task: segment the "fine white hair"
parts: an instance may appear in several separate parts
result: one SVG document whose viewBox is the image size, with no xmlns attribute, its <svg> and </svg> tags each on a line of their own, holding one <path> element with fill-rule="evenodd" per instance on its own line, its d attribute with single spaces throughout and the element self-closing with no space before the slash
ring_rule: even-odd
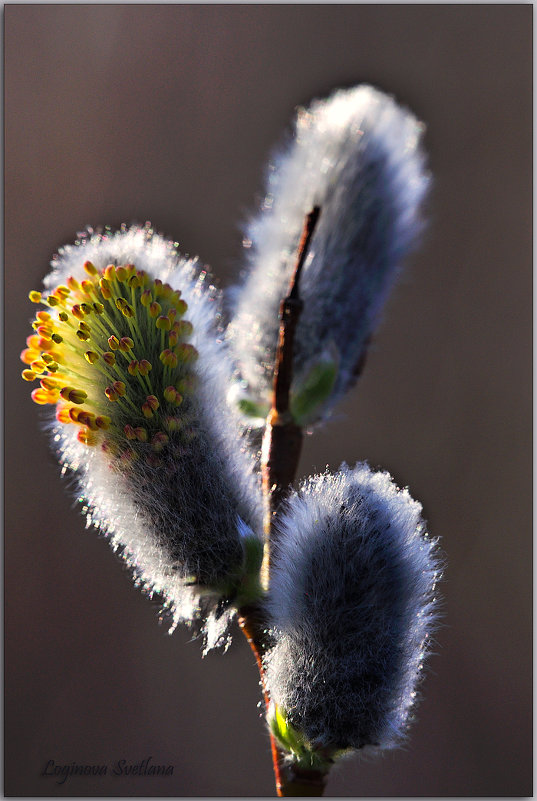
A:
<svg viewBox="0 0 537 801">
<path fill-rule="evenodd" d="M 88 260 L 100 271 L 110 264 L 134 263 L 137 268 L 179 290 L 188 307 L 188 318 L 194 327 L 190 340 L 200 355 L 193 368 L 197 382 L 190 406 L 198 436 L 178 460 L 165 454 L 162 466 L 154 467 L 140 459 L 130 471 L 111 470 L 110 457 L 98 447 L 89 448 L 77 440 L 75 426 L 52 423 L 53 443 L 64 469 L 75 472 L 79 495 L 89 523 L 102 530 L 133 572 L 136 583 L 150 593 L 160 593 L 174 625 L 209 613 L 206 629 L 210 646 L 223 637 L 225 615 L 219 608 L 212 617 L 206 606 L 212 602 L 210 589 L 240 567 L 243 556 L 242 542 L 246 531 L 250 537 L 260 530 L 260 494 L 251 459 L 241 444 L 238 431 L 225 399 L 232 366 L 219 329 L 219 296 L 206 270 L 195 260 L 182 259 L 173 243 L 160 236 L 148 225 L 123 227 L 119 232 L 87 230 L 74 245 L 63 247 L 52 261 L 52 271 L 43 281 L 50 290 L 65 282 L 68 276 L 85 277 L 81 266 Z"/>
<path fill-rule="evenodd" d="M 382 308 L 402 262 L 417 241 L 422 228 L 421 208 L 429 181 L 420 141 L 423 127 L 413 115 L 388 96 L 366 84 L 348 90 L 339 90 L 326 100 L 313 102 L 309 108 L 299 110 L 291 143 L 276 156 L 268 172 L 266 196 L 259 214 L 248 224 L 245 237 L 248 267 L 244 283 L 233 292 L 235 308 L 227 334 L 235 354 L 242 388 L 255 403 L 265 403 L 270 395 L 278 333 L 278 309 L 281 299 L 286 296 L 306 215 L 317 205 L 322 210 L 300 281 L 300 295 L 305 303 L 295 335 L 294 391 L 319 361 L 333 360 L 337 374 L 329 397 L 311 411 L 310 423 L 328 416 L 336 402 L 354 382 Z"/>
<path fill-rule="evenodd" d="M 405 734 L 416 697 L 416 689 L 435 617 L 434 591 L 439 569 L 436 542 L 427 536 L 420 504 L 404 489 L 398 489 L 388 472 L 374 472 L 363 462 L 350 469 L 345 464 L 335 476 L 328 473 L 310 478 L 288 500 L 277 524 L 277 544 L 271 576 L 268 607 L 275 645 L 266 657 L 266 683 L 271 698 L 290 722 L 316 748 L 341 749 L 371 747 L 382 749 L 396 746 Z"/>
</svg>

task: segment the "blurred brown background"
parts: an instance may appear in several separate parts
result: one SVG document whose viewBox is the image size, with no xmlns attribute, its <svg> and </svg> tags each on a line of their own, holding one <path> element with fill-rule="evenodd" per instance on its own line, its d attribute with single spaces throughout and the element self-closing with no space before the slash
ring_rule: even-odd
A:
<svg viewBox="0 0 537 801">
<path fill-rule="evenodd" d="M 254 207 L 267 157 L 299 103 L 360 82 L 370 82 L 394 95 L 427 123 L 426 144 L 435 181 L 429 234 L 392 298 L 361 383 L 342 406 L 340 419 L 305 443 L 300 473 L 362 459 L 388 469 L 424 503 L 432 534 L 440 536 L 449 564 L 444 583 L 445 616 L 424 688 L 425 696 L 407 748 L 375 760 L 350 760 L 332 773 L 329 796 L 522 796 L 531 794 L 531 553 L 532 7 L 528 5 L 293 5 L 6 5 L 5 10 L 5 216 L 6 436 L 5 792 L 9 795 L 118 795 L 271 796 L 274 790 L 267 736 L 259 716 L 257 674 L 247 643 L 238 634 L 230 652 L 201 658 L 201 648 L 183 628 L 168 638 L 153 604 L 137 591 L 104 540 L 87 530 L 48 449 L 19 359 L 33 312 L 26 293 L 39 286 L 53 252 L 85 226 L 151 220 L 160 231 L 179 240 L 182 251 L 206 259 L 225 287 L 237 278 L 241 257 L 241 222 Z M 171 778 L 73 777 L 62 785 L 39 775 L 46 764 L 135 762 L 148 758 L 176 766 Z"/>
</svg>

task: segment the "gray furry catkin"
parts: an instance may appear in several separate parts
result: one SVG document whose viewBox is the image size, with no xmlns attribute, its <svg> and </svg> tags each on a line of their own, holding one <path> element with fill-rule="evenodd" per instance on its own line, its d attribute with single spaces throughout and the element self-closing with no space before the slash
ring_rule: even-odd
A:
<svg viewBox="0 0 537 801">
<path fill-rule="evenodd" d="M 421 207 L 429 182 L 420 141 L 423 126 L 411 114 L 381 92 L 365 84 L 352 89 L 338 91 L 325 101 L 317 101 L 298 112 L 291 144 L 275 157 L 268 173 L 266 196 L 259 214 L 246 229 L 248 269 L 243 285 L 235 291 L 235 308 L 227 334 L 237 362 L 238 380 L 229 400 L 243 409 L 253 408 L 260 425 L 269 403 L 278 333 L 278 310 L 280 301 L 286 295 L 305 218 L 313 206 L 321 206 L 321 214 L 300 281 L 300 294 L 305 304 L 296 330 L 292 396 L 302 396 L 297 415 L 304 426 L 328 416 L 335 403 L 354 383 L 369 340 L 402 261 L 416 243 L 422 230 Z"/>
<path fill-rule="evenodd" d="M 299 732 L 311 749 L 327 753 L 370 746 L 382 749 L 396 746 L 405 735 L 417 693 L 417 687 L 435 618 L 434 591 L 439 569 L 435 542 L 427 536 L 420 504 L 396 486 L 387 472 L 373 472 L 366 464 L 358 464 L 351 470 L 345 466 L 335 475 L 326 474 L 310 478 L 288 500 L 278 522 L 278 545 L 272 570 L 268 606 L 275 644 L 266 657 L 266 683 L 272 702 L 291 725 Z"/>
<path fill-rule="evenodd" d="M 250 459 L 241 448 L 239 435 L 225 400 L 231 368 L 226 348 L 218 334 L 219 296 L 198 262 L 182 259 L 174 246 L 146 225 L 117 231 L 86 232 L 75 245 L 62 248 L 45 280 L 46 292 L 31 292 L 30 299 L 45 306 L 33 322 L 34 332 L 21 356 L 29 369 L 23 371 L 24 379 L 41 383 L 31 394 L 36 403 L 53 406 L 57 417 L 51 425 L 54 447 L 64 470 L 74 472 L 88 523 L 100 528 L 133 571 L 136 582 L 149 591 L 161 594 L 174 621 L 195 617 L 200 598 L 225 596 L 233 583 L 239 581 L 245 558 L 245 540 L 258 531 L 260 498 Z"/>
</svg>

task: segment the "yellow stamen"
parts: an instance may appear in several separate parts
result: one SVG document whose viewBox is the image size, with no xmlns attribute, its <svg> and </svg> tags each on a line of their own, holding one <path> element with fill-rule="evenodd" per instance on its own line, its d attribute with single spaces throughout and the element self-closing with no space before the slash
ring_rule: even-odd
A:
<svg viewBox="0 0 537 801">
<path fill-rule="evenodd" d="M 180 361 L 186 364 L 190 364 L 194 362 L 198 359 L 199 354 L 195 347 L 188 343 L 181 343 L 174 348 L 174 352 L 177 356 Z"/>
<path fill-rule="evenodd" d="M 92 446 L 96 445 L 99 441 L 98 436 L 94 433 L 87 429 L 82 429 L 78 432 L 77 437 L 78 441 L 85 445 Z"/>
<path fill-rule="evenodd" d="M 40 351 L 32 348 L 27 348 L 22 351 L 20 355 L 20 359 L 26 364 L 30 364 L 34 361 L 40 357 Z"/>
<path fill-rule="evenodd" d="M 112 296 L 112 294 L 109 282 L 106 278 L 102 278 L 99 283 L 100 288 L 102 294 L 105 299 L 110 299 Z"/>
<path fill-rule="evenodd" d="M 34 402 L 40 405 L 51 404 L 55 404 L 58 399 L 58 391 L 48 391 L 42 388 L 32 390 L 31 397 Z"/>
<path fill-rule="evenodd" d="M 34 303 L 38 303 L 41 302 L 41 296 L 42 298 L 41 292 L 33 290 L 29 292 L 29 297 L 30 301 Z"/>
<path fill-rule="evenodd" d="M 43 360 L 37 359 L 31 363 L 31 368 L 35 373 L 39 374 L 45 372 L 47 368 L 47 366 Z"/>
<path fill-rule="evenodd" d="M 171 329 L 171 323 L 168 317 L 164 316 L 159 316 L 156 321 L 156 325 L 157 329 L 168 331 Z"/>
<path fill-rule="evenodd" d="M 94 276 L 98 275 L 98 271 L 96 267 L 89 261 L 86 261 L 83 266 L 83 267 L 87 274 L 91 275 L 89 276 Z"/>
<path fill-rule="evenodd" d="M 127 424 L 124 427 L 124 432 L 128 440 L 135 440 L 136 438 L 136 434 L 133 427 L 131 425 Z"/>
<path fill-rule="evenodd" d="M 114 265 L 110 264 L 105 268 L 104 272 L 104 276 L 106 280 L 111 282 L 115 280 L 116 274 L 116 269 Z"/>
<path fill-rule="evenodd" d="M 160 354 L 159 358 L 162 363 L 168 367 L 173 368 L 177 367 L 178 360 L 177 356 L 174 352 L 169 349 L 164 349 Z"/>
<path fill-rule="evenodd" d="M 94 364 L 99 360 L 99 356 L 96 352 L 92 351 L 85 351 L 84 355 L 86 359 L 90 364 Z"/>
<path fill-rule="evenodd" d="M 35 380 L 36 376 L 36 373 L 31 370 L 27 369 L 23 370 L 21 374 L 24 380 L 31 382 L 31 381 Z"/>
<path fill-rule="evenodd" d="M 129 337 L 122 337 L 119 341 L 119 348 L 122 352 L 126 352 L 130 350 L 134 347 L 134 343 L 132 339 Z"/>
</svg>

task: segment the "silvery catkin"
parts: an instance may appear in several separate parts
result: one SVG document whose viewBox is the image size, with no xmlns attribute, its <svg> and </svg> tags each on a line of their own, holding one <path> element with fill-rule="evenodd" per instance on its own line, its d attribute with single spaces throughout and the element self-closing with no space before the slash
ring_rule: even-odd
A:
<svg viewBox="0 0 537 801">
<path fill-rule="evenodd" d="M 422 228 L 421 207 L 429 182 L 420 141 L 423 126 L 411 114 L 381 92 L 365 84 L 352 89 L 336 91 L 329 99 L 315 102 L 298 113 L 291 143 L 276 156 L 268 172 L 265 200 L 259 213 L 248 225 L 245 236 L 248 266 L 244 284 L 235 290 L 234 310 L 227 334 L 236 359 L 238 379 L 229 400 L 260 418 L 268 411 L 278 333 L 278 311 L 280 300 L 286 295 L 306 214 L 317 204 L 322 211 L 300 281 L 300 294 L 304 304 L 295 339 L 292 403 L 303 396 L 296 411 L 300 424 L 306 425 L 327 417 L 337 400 L 352 386 L 383 306 L 402 261 L 416 243 Z"/>
<path fill-rule="evenodd" d="M 335 475 L 326 473 L 309 479 L 288 499 L 277 525 L 278 535 L 268 601 L 269 616 L 275 644 L 266 657 L 266 685 L 273 704 L 313 751 L 328 753 L 371 746 L 382 749 L 397 745 L 405 735 L 417 693 L 417 687 L 435 618 L 435 586 L 439 570 L 436 543 L 427 536 L 421 505 L 412 499 L 407 490 L 398 489 L 388 472 L 374 472 L 365 464 L 357 464 L 353 470 L 345 466 Z"/>
<path fill-rule="evenodd" d="M 244 539 L 259 529 L 259 497 L 249 458 L 243 451 L 225 400 L 231 369 L 225 346 L 218 337 L 219 298 L 206 273 L 196 262 L 181 259 L 174 244 L 160 237 L 147 225 L 114 232 L 86 232 L 76 244 L 62 249 L 52 263 L 52 271 L 44 281 L 47 292 L 30 292 L 30 299 L 45 306 L 33 322 L 34 332 L 21 356 L 27 367 L 22 376 L 41 385 L 31 393 L 36 403 L 53 405 L 56 415 L 51 427 L 54 448 L 63 467 L 75 473 L 88 524 L 97 526 L 132 569 L 137 583 L 162 595 L 174 621 L 193 616 L 200 595 L 217 594 L 241 573 L 244 557 Z"/>
</svg>

